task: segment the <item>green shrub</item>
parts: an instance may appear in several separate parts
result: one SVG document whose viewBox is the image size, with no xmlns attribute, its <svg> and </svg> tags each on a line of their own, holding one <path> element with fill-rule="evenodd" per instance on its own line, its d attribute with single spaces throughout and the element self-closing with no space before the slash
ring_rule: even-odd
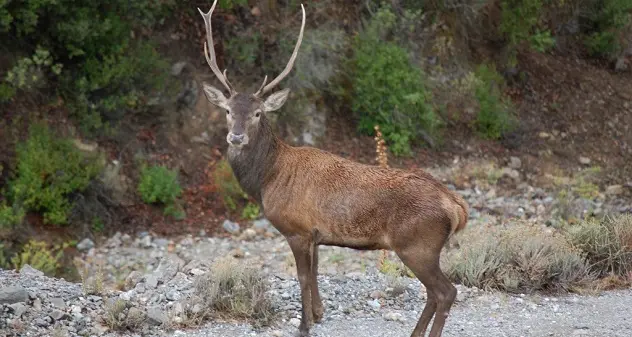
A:
<svg viewBox="0 0 632 337">
<path fill-rule="evenodd" d="M 177 203 L 177 199 L 182 195 L 182 189 L 179 183 L 176 171 L 171 170 L 164 166 L 158 165 L 154 165 L 149 167 L 143 167 L 141 170 L 141 177 L 138 186 L 138 190 L 144 202 L 152 204 L 157 203 L 162 203 L 165 207 L 165 214 L 171 215 L 175 217 L 182 217 L 181 211 Z"/>
<path fill-rule="evenodd" d="M 483 64 L 478 66 L 475 73 L 477 80 L 475 87 L 475 96 L 479 105 L 479 110 L 475 122 L 476 129 L 484 137 L 490 139 L 498 139 L 505 133 L 513 129 L 516 123 L 515 118 L 511 113 L 511 102 L 503 97 L 501 89 L 504 82 L 502 77 L 496 70 L 494 66 Z"/>
<path fill-rule="evenodd" d="M 13 216 L 20 216 L 25 211 L 33 211 L 42 212 L 45 223 L 60 224 L 66 224 L 73 205 L 69 198 L 71 194 L 83 191 L 100 171 L 101 167 L 100 162 L 95 158 L 84 154 L 74 146 L 71 140 L 58 137 L 51 132 L 47 125 L 40 123 L 35 123 L 30 126 L 28 139 L 24 142 L 18 144 L 16 150 L 16 176 L 9 184 L 9 198 L 12 202 L 12 207 L 3 207 L 3 214 L 11 214 L 8 208 L 12 208 Z"/>
<path fill-rule="evenodd" d="M 501 21 L 499 28 L 501 33 L 505 34 L 510 48 L 516 48 L 526 41 L 530 47 L 534 47 L 539 51 L 544 51 L 555 44 L 548 30 L 540 31 L 541 22 L 544 12 L 545 14 L 544 0 L 501 0 L 501 6 L 502 10 Z"/>
<path fill-rule="evenodd" d="M 621 42 L 626 39 L 625 35 L 630 33 L 630 25 L 632 21 L 632 1 L 626 0 L 592 0 L 585 3 L 588 22 L 590 26 L 585 43 L 591 53 L 595 56 L 613 57 L 620 52 L 622 47 Z"/>
<path fill-rule="evenodd" d="M 585 252 L 592 270 L 600 276 L 606 276 L 609 274 L 613 274 L 617 276 L 629 277 L 632 272 L 632 215 L 627 215 L 609 216 L 600 220 L 592 219 L 585 220 L 575 225 L 571 225 L 567 226 L 566 231 L 570 242 L 578 248 Z"/>
<path fill-rule="evenodd" d="M 106 3 L 68 0 L 40 0 L 0 1 L 0 38 L 9 40 L 18 38 L 22 42 L 13 46 L 12 53 L 33 56 L 18 60 L 8 73 L 0 90 L 0 99 L 7 100 L 18 90 L 29 90 L 44 84 L 57 91 L 71 107 L 73 114 L 82 124 L 84 131 L 96 131 L 109 122 L 116 122 L 127 112 L 134 112 L 141 108 L 152 92 L 163 89 L 168 64 L 156 53 L 149 40 L 135 37 L 136 32 L 149 30 L 163 20 L 176 2 L 172 0 L 151 1 L 147 0 L 135 1 L 115 0 Z"/>
<path fill-rule="evenodd" d="M 24 265 L 27 264 L 49 276 L 54 276 L 60 267 L 60 260 L 63 256 L 63 250 L 68 246 L 65 245 L 49 248 L 48 244 L 42 241 L 32 240 L 22 247 L 22 251 L 11 258 L 11 262 L 14 268 L 18 270 Z"/>
<path fill-rule="evenodd" d="M 393 42 L 383 41 L 382 36 L 395 25 L 396 16 L 386 7 L 382 7 L 369 22 L 361 34 L 356 37 L 353 46 L 353 55 L 350 61 L 353 71 L 351 78 L 352 92 L 352 109 L 360 117 L 359 128 L 363 133 L 372 134 L 376 124 L 380 126 L 392 152 L 397 155 L 405 155 L 411 153 L 410 144 L 424 134 L 433 135 L 440 124 L 430 103 L 430 93 L 424 83 L 421 69 L 413 65 L 406 50 Z"/>
</svg>

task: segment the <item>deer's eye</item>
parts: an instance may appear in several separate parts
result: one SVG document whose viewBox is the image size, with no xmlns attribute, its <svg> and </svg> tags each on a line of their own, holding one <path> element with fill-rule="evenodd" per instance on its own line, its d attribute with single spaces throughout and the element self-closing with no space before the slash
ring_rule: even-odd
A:
<svg viewBox="0 0 632 337">
<path fill-rule="evenodd" d="M 258 111 L 255 113 L 255 117 L 258 117 L 256 118 L 260 117 L 260 111 Z"/>
</svg>

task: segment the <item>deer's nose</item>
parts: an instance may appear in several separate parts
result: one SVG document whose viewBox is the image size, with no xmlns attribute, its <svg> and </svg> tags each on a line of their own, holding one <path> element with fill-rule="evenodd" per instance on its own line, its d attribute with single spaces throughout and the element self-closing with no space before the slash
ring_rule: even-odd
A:
<svg viewBox="0 0 632 337">
<path fill-rule="evenodd" d="M 234 145 L 239 145 L 243 143 L 245 136 L 244 134 L 238 134 L 230 133 L 228 137 L 229 142 Z"/>
</svg>

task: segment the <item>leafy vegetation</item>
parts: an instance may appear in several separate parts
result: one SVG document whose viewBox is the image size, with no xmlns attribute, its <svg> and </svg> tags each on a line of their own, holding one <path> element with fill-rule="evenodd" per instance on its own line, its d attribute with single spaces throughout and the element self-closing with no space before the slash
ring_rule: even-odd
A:
<svg viewBox="0 0 632 337">
<path fill-rule="evenodd" d="M 512 130 L 516 123 L 515 119 L 511 113 L 511 103 L 502 96 L 502 90 L 504 82 L 502 76 L 497 72 L 493 66 L 483 64 L 478 66 L 475 73 L 478 81 L 475 87 L 475 96 L 479 105 L 479 110 L 475 122 L 476 129 L 484 137 L 490 139 L 498 139 L 506 132 Z"/>
<path fill-rule="evenodd" d="M 213 179 L 218 192 L 223 201 L 224 205 L 229 211 L 233 211 L 237 210 L 239 204 L 248 200 L 248 196 L 241 188 L 227 160 L 222 160 L 217 163 L 213 172 Z"/>
<path fill-rule="evenodd" d="M 177 217 L 181 217 L 181 211 L 177 204 L 177 199 L 182 195 L 182 189 L 178 180 L 177 172 L 173 171 L 166 167 L 161 165 L 154 165 L 141 168 L 141 177 L 138 186 L 138 190 L 144 202 L 151 204 L 159 203 L 165 206 L 165 213 Z"/>
<path fill-rule="evenodd" d="M 76 148 L 70 139 L 55 137 L 47 125 L 40 123 L 33 123 L 30 128 L 28 140 L 17 145 L 16 177 L 9 182 L 8 195 L 10 203 L 0 206 L 0 218 L 6 224 L 18 224 L 26 211 L 34 211 L 43 213 L 45 223 L 60 224 L 66 224 L 73 204 L 70 198 L 71 194 L 85 189 L 93 178 L 100 172 L 101 163 L 94 155 L 86 155 Z"/>
<path fill-rule="evenodd" d="M 31 240 L 21 249 L 23 250 L 11 258 L 11 263 L 15 269 L 20 270 L 23 265 L 27 264 L 49 276 L 54 276 L 60 267 L 60 261 L 63 256 L 63 251 L 67 246 L 67 244 L 50 248 L 46 242 Z"/>
<path fill-rule="evenodd" d="M 353 44 L 353 55 L 350 61 L 353 68 L 352 83 L 352 109 L 360 118 L 358 127 L 363 133 L 372 134 L 376 123 L 380 126 L 392 152 L 397 155 L 407 155 L 411 153 L 410 145 L 424 133 L 433 135 L 440 124 L 430 102 L 430 94 L 423 81 L 423 72 L 412 63 L 406 50 L 392 42 L 384 41 L 383 37 L 394 27 L 396 18 L 395 14 L 386 7 L 381 7 L 364 29 L 356 38 Z"/>
</svg>

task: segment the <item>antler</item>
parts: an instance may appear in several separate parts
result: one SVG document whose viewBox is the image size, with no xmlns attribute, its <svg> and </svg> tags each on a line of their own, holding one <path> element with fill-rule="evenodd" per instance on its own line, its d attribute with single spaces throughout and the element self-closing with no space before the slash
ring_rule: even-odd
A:
<svg viewBox="0 0 632 337">
<path fill-rule="evenodd" d="M 206 43 L 204 45 L 204 53 L 208 64 L 213 72 L 224 86 L 227 88 L 231 96 L 235 94 L 235 90 L 231 86 L 226 76 L 226 69 L 223 74 L 219 69 L 217 65 L 217 61 L 214 49 L 213 37 L 212 36 L 211 17 L 215 7 L 217 3 L 217 0 L 215 0 L 209 12 L 205 14 L 199 7 L 198 10 L 203 17 L 205 24 L 207 39 Z"/>
<path fill-rule="evenodd" d="M 300 46 L 302 41 L 306 15 L 305 10 L 303 4 L 301 4 L 302 14 L 302 24 L 299 35 L 297 43 L 295 46 L 293 53 L 288 63 L 282 73 L 273 80 L 267 85 L 265 85 L 267 79 L 267 75 L 264 79 L 264 81 L 260 88 L 254 95 L 257 96 L 264 94 L 269 91 L 275 86 L 282 80 L 284 79 L 291 70 L 293 66 L 298 53 L 298 50 Z"/>
</svg>

